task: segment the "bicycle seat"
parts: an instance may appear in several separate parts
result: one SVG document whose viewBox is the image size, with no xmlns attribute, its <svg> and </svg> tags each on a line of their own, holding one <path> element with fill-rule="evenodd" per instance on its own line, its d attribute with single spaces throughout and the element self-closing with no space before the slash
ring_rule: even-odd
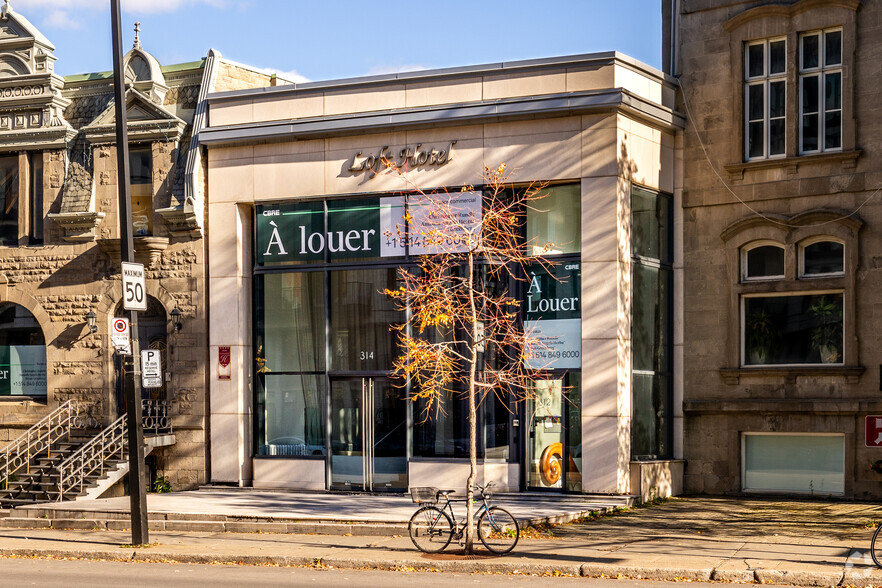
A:
<svg viewBox="0 0 882 588">
<path fill-rule="evenodd" d="M 438 490 L 437 494 L 440 496 L 447 496 L 450 494 L 455 493 L 455 490 Z"/>
</svg>

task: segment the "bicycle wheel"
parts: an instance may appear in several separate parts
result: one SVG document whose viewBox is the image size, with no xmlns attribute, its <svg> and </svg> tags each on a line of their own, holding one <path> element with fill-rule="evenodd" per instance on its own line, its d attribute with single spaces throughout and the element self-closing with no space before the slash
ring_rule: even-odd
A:
<svg viewBox="0 0 882 588">
<path fill-rule="evenodd" d="M 871 541 L 870 552 L 874 562 L 878 567 L 882 568 L 882 523 L 876 528 Z"/>
<path fill-rule="evenodd" d="M 481 541 L 490 552 L 499 555 L 507 554 L 515 547 L 519 539 L 519 528 L 516 519 L 507 511 L 498 507 L 492 507 L 481 515 L 478 521 L 478 534 Z"/>
<path fill-rule="evenodd" d="M 452 524 L 448 515 L 436 507 L 432 506 L 426 506 L 417 510 L 411 518 L 408 525 L 409 535 L 414 545 L 420 550 L 426 553 L 437 553 L 445 549 L 452 539 Z"/>
</svg>

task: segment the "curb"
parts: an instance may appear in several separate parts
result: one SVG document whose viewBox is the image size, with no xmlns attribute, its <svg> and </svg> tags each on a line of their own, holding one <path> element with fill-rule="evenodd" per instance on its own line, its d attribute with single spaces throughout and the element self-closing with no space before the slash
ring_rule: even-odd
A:
<svg viewBox="0 0 882 588">
<path fill-rule="evenodd" d="M 383 561 L 341 558 L 314 558 L 303 556 L 267 556 L 249 555 L 234 557 L 200 554 L 188 554 L 132 548 L 121 551 L 87 551 L 56 549 L 16 549 L 0 548 L 0 557 L 18 557 L 59 558 L 107 561 L 153 562 L 191 564 L 266 565 L 319 568 L 368 569 L 388 571 L 421 571 L 551 576 L 576 576 L 597 578 L 640 579 L 663 581 L 740 582 L 766 584 L 772 583 L 799 586 L 837 586 L 846 579 L 846 572 L 806 572 L 756 569 L 735 572 L 718 570 L 714 568 L 649 568 L 596 563 L 554 565 L 521 561 L 504 561 L 496 563 L 470 560 L 461 561 L 414 559 L 394 559 Z"/>
</svg>

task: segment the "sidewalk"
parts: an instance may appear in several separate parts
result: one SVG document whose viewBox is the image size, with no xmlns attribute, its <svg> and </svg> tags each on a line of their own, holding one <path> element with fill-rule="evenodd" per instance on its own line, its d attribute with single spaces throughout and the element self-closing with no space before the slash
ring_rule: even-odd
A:
<svg viewBox="0 0 882 588">
<path fill-rule="evenodd" d="M 371 535 L 272 534 L 260 530 L 260 522 L 252 533 L 173 531 L 151 531 L 149 548 L 122 547 L 132 540 L 127 531 L 0 528 L 0 556 L 46 556 L 120 560 L 324 566 L 356 568 L 592 576 L 621 576 L 668 580 L 710 580 L 820 586 L 882 586 L 882 572 L 873 565 L 868 552 L 872 530 L 864 527 L 868 520 L 882 520 L 882 506 L 862 503 L 733 499 L 693 497 L 588 521 L 553 527 L 549 533 L 529 533 L 508 557 L 457 556 L 452 545 L 446 553 L 430 556 L 419 553 L 404 534 Z M 281 502 L 323 503 L 336 499 L 338 524 L 358 500 L 369 499 L 379 507 L 365 522 L 398 519 L 381 508 L 386 500 L 391 514 L 404 509 L 403 498 L 357 497 L 280 493 L 275 498 Z M 253 493 L 239 492 L 241 512 L 262 510 Z M 526 503 L 506 502 L 514 511 Z M 167 495 L 169 500 L 186 500 L 182 495 Z"/>
</svg>

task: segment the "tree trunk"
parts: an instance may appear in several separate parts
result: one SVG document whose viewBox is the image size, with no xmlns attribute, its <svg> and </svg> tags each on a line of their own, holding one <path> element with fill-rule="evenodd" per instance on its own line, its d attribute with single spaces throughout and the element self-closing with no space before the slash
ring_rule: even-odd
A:
<svg viewBox="0 0 882 588">
<path fill-rule="evenodd" d="M 469 451 L 470 469 L 467 485 L 467 501 L 466 524 L 465 553 L 470 555 L 473 551 L 475 534 L 474 513 L 474 486 L 477 476 L 476 417 L 476 377 L 478 338 L 478 321 L 474 290 L 474 255 L 471 251 L 468 256 L 468 265 L 469 273 L 467 286 L 469 296 L 472 337 L 470 344 L 470 355 L 468 397 Z"/>
</svg>

